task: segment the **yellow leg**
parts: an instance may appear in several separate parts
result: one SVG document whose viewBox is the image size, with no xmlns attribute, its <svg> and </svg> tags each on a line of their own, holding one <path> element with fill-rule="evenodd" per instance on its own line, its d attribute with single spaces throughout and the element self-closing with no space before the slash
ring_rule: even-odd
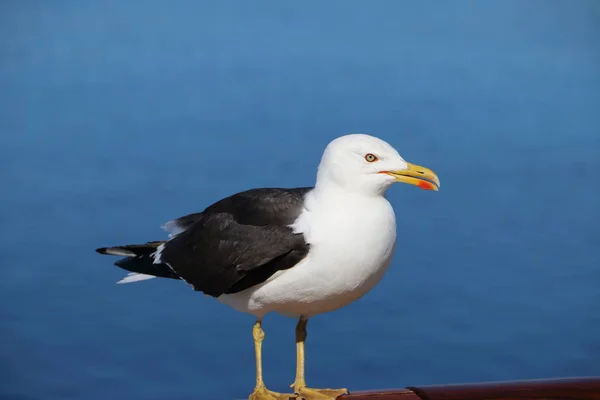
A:
<svg viewBox="0 0 600 400">
<path fill-rule="evenodd" d="M 304 345 L 306 340 L 307 334 L 306 328 L 308 319 L 301 317 L 297 324 L 295 333 L 296 341 L 297 362 L 296 365 L 296 375 L 294 383 L 290 386 L 294 388 L 306 388 L 305 375 L 305 358 Z"/>
<path fill-rule="evenodd" d="M 335 400 L 339 395 L 348 394 L 348 389 L 315 389 L 307 388 L 305 378 L 305 343 L 307 335 L 307 331 L 306 328 L 308 319 L 301 316 L 296 327 L 296 346 L 297 354 L 296 377 L 294 382 L 291 386 L 299 397 L 299 399 L 308 400 Z"/>
<path fill-rule="evenodd" d="M 262 328 L 262 324 L 260 320 L 257 320 L 253 327 L 253 335 L 255 350 L 256 372 L 256 387 L 264 387 L 263 375 L 262 366 L 262 343 L 264 339 L 265 334 Z"/>
<path fill-rule="evenodd" d="M 295 394 L 286 394 L 274 392 L 267 389 L 264 383 L 262 373 L 262 342 L 265 336 L 264 332 L 262 328 L 261 320 L 257 320 L 253 328 L 253 335 L 255 348 L 256 366 L 256 385 L 253 393 L 249 396 L 249 400 L 286 400 L 295 398 Z"/>
</svg>

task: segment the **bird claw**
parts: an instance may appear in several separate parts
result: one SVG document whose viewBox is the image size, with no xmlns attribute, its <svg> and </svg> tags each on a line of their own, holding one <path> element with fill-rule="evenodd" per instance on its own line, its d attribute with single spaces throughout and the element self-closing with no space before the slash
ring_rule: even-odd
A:
<svg viewBox="0 0 600 400">
<path fill-rule="evenodd" d="M 298 400 L 336 400 L 339 396 L 350 393 L 345 388 L 339 389 L 316 389 L 304 387 L 299 388 L 295 388 L 296 398 Z"/>
<path fill-rule="evenodd" d="M 264 386 L 262 387 L 258 387 L 254 389 L 253 393 L 249 396 L 249 400 L 287 400 L 296 399 L 297 397 L 295 394 L 274 392 L 269 390 Z"/>
</svg>

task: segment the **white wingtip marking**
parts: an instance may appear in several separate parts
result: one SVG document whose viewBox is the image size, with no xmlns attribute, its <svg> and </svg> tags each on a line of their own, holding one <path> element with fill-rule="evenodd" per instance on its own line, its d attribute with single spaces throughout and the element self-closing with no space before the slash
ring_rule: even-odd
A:
<svg viewBox="0 0 600 400">
<path fill-rule="evenodd" d="M 157 248 L 156 252 L 151 255 L 155 258 L 154 259 L 153 264 L 160 264 L 162 263 L 161 259 L 161 255 L 165 245 L 165 243 L 164 243 L 157 247 Z"/>
<path fill-rule="evenodd" d="M 138 273 L 128 273 L 126 277 L 115 283 L 120 284 L 122 284 L 129 283 L 146 280 L 154 278 L 156 278 L 156 276 Z"/>
<path fill-rule="evenodd" d="M 136 254 L 128 250 L 117 247 L 112 247 L 114 248 L 110 248 L 106 249 L 106 253 L 110 255 L 113 255 L 127 257 L 134 257 L 137 255 Z"/>
</svg>

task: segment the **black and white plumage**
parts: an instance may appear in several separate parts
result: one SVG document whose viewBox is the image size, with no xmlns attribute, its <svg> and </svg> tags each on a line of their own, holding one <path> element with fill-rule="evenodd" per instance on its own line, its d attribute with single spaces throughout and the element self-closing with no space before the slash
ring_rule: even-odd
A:
<svg viewBox="0 0 600 400">
<path fill-rule="evenodd" d="M 309 247 L 302 234 L 294 233 L 290 226 L 301 213 L 304 195 L 312 188 L 285 189 L 281 188 L 263 188 L 241 192 L 218 201 L 200 213 L 191 214 L 166 223 L 163 227 L 172 234 L 170 241 L 96 249 L 101 254 L 123 255 L 128 256 L 115 264 L 132 272 L 151 276 L 181 279 L 192 285 L 194 289 L 215 297 L 241 291 L 265 281 L 277 271 L 291 268 L 307 255 Z"/>
<path fill-rule="evenodd" d="M 138 245 L 110 247 L 97 249 L 99 253 L 126 256 L 115 264 L 132 272 L 123 282 L 135 281 L 156 276 L 184 280 L 197 290 L 214 297 L 240 311 L 251 313 L 259 318 L 271 310 L 292 316 L 309 316 L 339 308 L 362 296 L 380 280 L 388 266 L 395 248 L 396 228 L 395 213 L 383 193 L 395 182 L 411 183 L 426 189 L 438 190 L 439 180 L 431 170 L 407 163 L 391 145 L 369 135 L 355 134 L 336 139 L 327 146 L 320 163 L 315 188 L 275 189 L 255 189 L 239 193 L 216 202 L 200 213 L 193 214 L 165 223 L 164 228 L 171 233 L 168 240 Z"/>
</svg>

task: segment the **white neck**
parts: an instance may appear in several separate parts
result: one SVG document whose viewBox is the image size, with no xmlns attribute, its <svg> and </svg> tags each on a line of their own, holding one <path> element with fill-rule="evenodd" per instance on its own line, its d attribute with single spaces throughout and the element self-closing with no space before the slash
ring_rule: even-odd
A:
<svg viewBox="0 0 600 400">
<path fill-rule="evenodd" d="M 353 181 L 345 181 L 341 182 L 325 169 L 320 168 L 318 172 L 314 192 L 319 196 L 324 193 L 331 194 L 339 194 L 341 197 L 351 195 L 365 198 L 384 197 L 385 194 L 390 185 L 386 184 L 382 185 L 374 185 L 369 187 L 362 183 L 360 178 Z"/>
</svg>

